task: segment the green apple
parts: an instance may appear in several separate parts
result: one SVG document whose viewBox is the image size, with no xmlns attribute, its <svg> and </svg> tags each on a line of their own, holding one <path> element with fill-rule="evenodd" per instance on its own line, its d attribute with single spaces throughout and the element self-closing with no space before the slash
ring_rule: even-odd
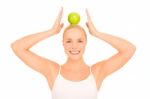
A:
<svg viewBox="0 0 150 99">
<path fill-rule="evenodd" d="M 75 25 L 79 23 L 80 19 L 80 15 L 79 14 L 75 12 L 71 12 L 68 16 L 68 20 L 70 24 L 74 24 Z"/>
</svg>

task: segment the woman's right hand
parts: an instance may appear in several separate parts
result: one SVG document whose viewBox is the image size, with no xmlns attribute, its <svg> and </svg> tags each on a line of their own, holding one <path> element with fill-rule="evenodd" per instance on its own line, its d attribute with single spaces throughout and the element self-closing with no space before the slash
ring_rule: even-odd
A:
<svg viewBox="0 0 150 99">
<path fill-rule="evenodd" d="M 53 35 L 58 34 L 61 30 L 63 26 L 63 22 L 62 24 L 61 22 L 63 11 L 63 7 L 62 7 L 56 19 L 54 24 L 53 25 L 53 26 L 50 30 L 50 31 L 52 34 Z"/>
<path fill-rule="evenodd" d="M 55 34 L 59 33 L 63 26 L 63 23 L 61 23 L 62 14 L 63 12 L 63 8 L 61 8 L 61 10 L 57 17 L 55 22 L 51 29 L 50 29 L 46 31 L 32 34 L 21 38 L 12 43 L 11 46 L 14 52 L 22 61 L 33 69 L 39 72 L 50 79 L 50 82 L 53 77 L 53 75 L 54 75 L 52 71 L 55 71 L 56 70 L 56 66 L 57 66 L 59 65 L 55 62 L 46 58 L 40 56 L 36 54 L 29 50 L 31 47 L 40 41 L 45 39 L 51 36 L 51 35 L 55 35 Z"/>
</svg>

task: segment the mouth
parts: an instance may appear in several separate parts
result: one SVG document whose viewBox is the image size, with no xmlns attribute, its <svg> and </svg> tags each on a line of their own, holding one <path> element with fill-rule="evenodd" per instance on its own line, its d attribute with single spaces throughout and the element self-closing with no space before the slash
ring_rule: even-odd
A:
<svg viewBox="0 0 150 99">
<path fill-rule="evenodd" d="M 70 54 L 75 55 L 77 55 L 81 52 L 79 51 L 69 51 Z"/>
</svg>

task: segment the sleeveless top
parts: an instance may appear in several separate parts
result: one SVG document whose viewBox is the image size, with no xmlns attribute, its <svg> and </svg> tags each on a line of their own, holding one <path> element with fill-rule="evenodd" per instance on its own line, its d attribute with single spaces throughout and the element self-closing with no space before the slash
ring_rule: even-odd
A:
<svg viewBox="0 0 150 99">
<path fill-rule="evenodd" d="M 59 71 L 59 72 L 54 82 L 52 90 L 52 99 L 97 99 L 98 90 L 97 89 L 95 80 L 90 67 L 90 72 L 89 76 L 85 79 L 80 81 L 74 81 L 68 80 L 65 78 L 60 74 L 61 69 L 61 65 Z"/>
</svg>

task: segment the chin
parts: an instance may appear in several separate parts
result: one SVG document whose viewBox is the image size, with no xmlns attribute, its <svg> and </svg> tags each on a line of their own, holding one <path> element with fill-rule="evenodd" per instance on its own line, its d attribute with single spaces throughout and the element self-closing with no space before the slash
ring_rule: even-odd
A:
<svg viewBox="0 0 150 99">
<path fill-rule="evenodd" d="M 77 61 L 81 59 L 82 59 L 82 55 L 69 55 L 68 57 L 70 60 Z"/>
</svg>

